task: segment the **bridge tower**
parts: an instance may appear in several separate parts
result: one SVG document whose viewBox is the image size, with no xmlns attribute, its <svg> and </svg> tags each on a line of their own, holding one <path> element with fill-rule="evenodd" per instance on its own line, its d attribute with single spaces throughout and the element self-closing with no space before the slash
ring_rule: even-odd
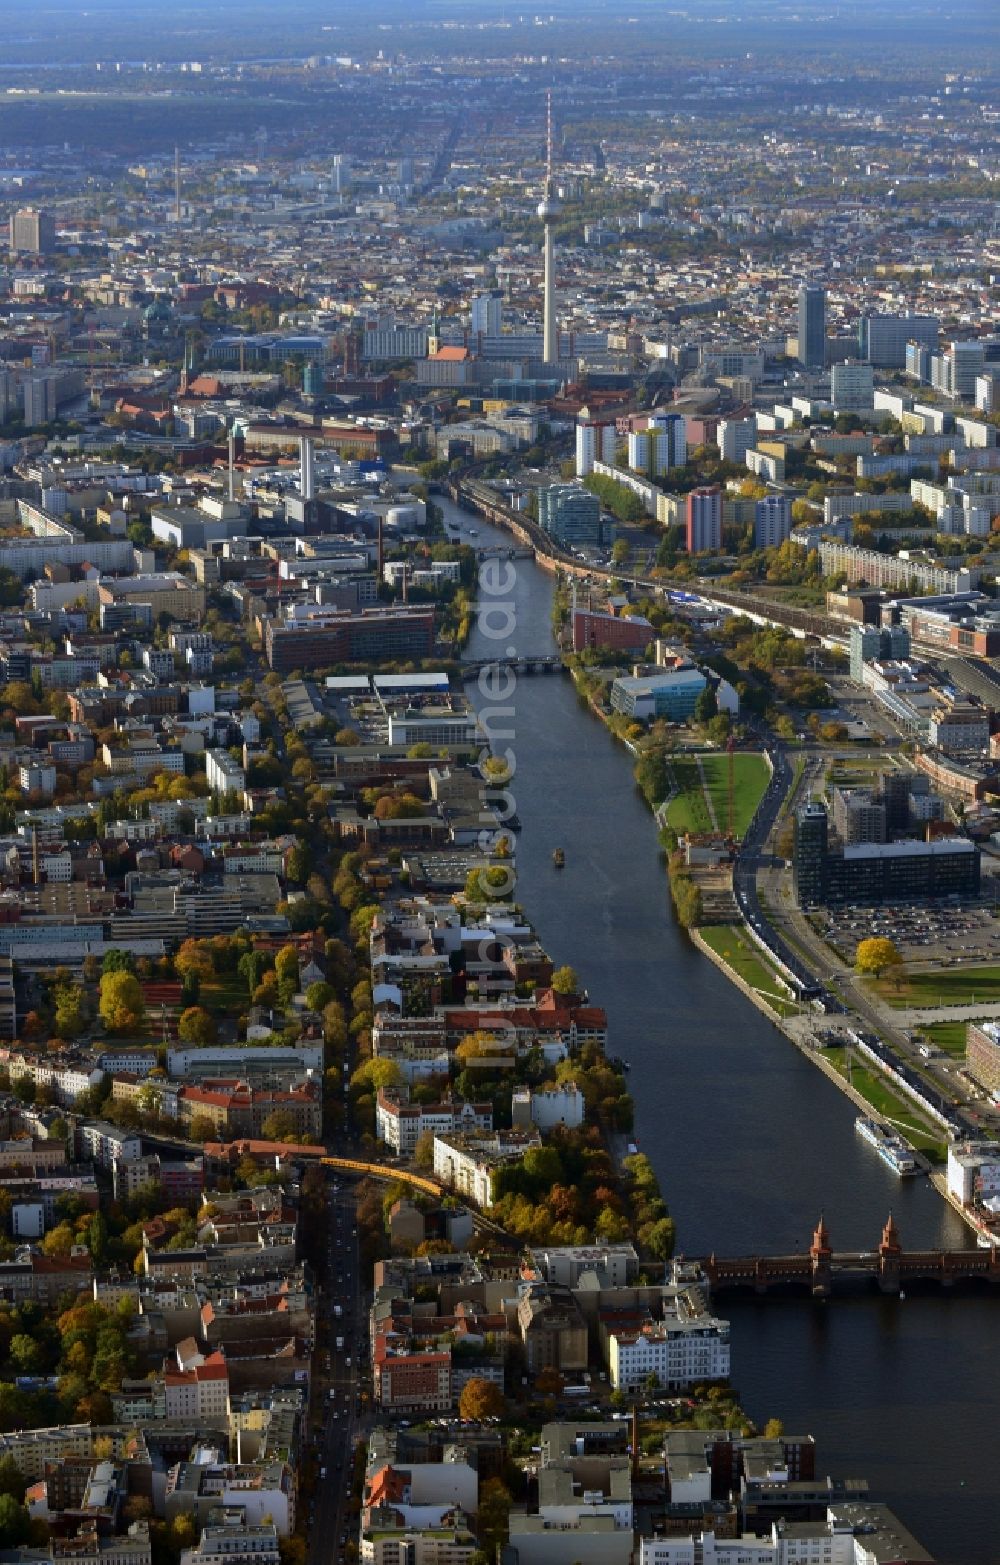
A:
<svg viewBox="0 0 1000 1565">
<path fill-rule="evenodd" d="M 823 1215 L 821 1213 L 810 1247 L 810 1255 L 812 1266 L 812 1292 L 814 1297 L 829 1297 L 832 1286 L 832 1251 Z"/>
<path fill-rule="evenodd" d="M 882 1236 L 878 1251 L 878 1282 L 881 1291 L 888 1293 L 898 1293 L 900 1289 L 900 1265 L 902 1250 L 898 1232 L 891 1211 L 883 1229 Z"/>
</svg>

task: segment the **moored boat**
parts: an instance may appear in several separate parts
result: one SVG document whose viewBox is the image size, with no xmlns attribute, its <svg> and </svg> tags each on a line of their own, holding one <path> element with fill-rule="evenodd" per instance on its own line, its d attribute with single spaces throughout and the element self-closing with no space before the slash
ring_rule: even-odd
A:
<svg viewBox="0 0 1000 1565">
<path fill-rule="evenodd" d="M 901 1136 L 867 1116 L 859 1115 L 855 1122 L 856 1132 L 871 1145 L 886 1164 L 900 1177 L 916 1175 L 922 1171 L 911 1149 Z"/>
</svg>

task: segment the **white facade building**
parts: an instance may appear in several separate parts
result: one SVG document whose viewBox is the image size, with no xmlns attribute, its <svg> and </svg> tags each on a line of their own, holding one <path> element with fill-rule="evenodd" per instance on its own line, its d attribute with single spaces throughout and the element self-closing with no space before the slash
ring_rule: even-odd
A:
<svg viewBox="0 0 1000 1565">
<path fill-rule="evenodd" d="M 615 423 L 604 424 L 581 422 L 576 425 L 576 477 L 585 477 L 593 471 L 595 461 L 614 466 L 618 437 Z"/>
<path fill-rule="evenodd" d="M 792 528 L 792 503 L 789 497 L 782 495 L 769 495 L 757 501 L 755 509 L 754 540 L 756 548 L 776 547 L 783 543 L 790 535 Z"/>
<path fill-rule="evenodd" d="M 963 1205 L 970 1205 L 977 1201 L 993 1200 L 1000 1196 L 1000 1144 L 993 1142 L 956 1142 L 949 1146 L 947 1170 L 947 1186 L 949 1194 Z"/>
<path fill-rule="evenodd" d="M 721 420 L 718 426 L 717 441 L 720 456 L 725 460 L 741 466 L 745 464 L 746 452 L 754 446 L 757 438 L 757 421 L 755 417 L 743 419 L 731 419 Z"/>
<path fill-rule="evenodd" d="M 399 1155 L 411 1155 L 421 1136 L 428 1132 L 439 1135 L 492 1129 L 492 1107 L 488 1104 L 476 1104 L 460 1101 L 426 1105 L 406 1102 L 391 1090 L 381 1089 L 378 1094 L 376 1108 L 376 1136 Z"/>
<path fill-rule="evenodd" d="M 559 1125 L 564 1125 L 570 1128 L 577 1128 L 583 1123 L 585 1116 L 585 1103 L 583 1093 L 574 1081 L 546 1084 L 530 1092 L 530 1119 L 541 1131 L 548 1131 Z"/>
<path fill-rule="evenodd" d="M 748 1533 L 737 1537 L 719 1537 L 713 1532 L 703 1532 L 698 1535 L 641 1539 L 639 1565 L 888 1565 L 892 1562 L 930 1562 L 930 1557 L 889 1508 L 879 1504 L 849 1502 L 828 1506 L 826 1520 L 785 1526 L 782 1522 L 773 1523 L 771 1532 L 761 1538 Z"/>
<path fill-rule="evenodd" d="M 206 751 L 206 776 L 209 787 L 220 794 L 237 793 L 242 794 L 245 789 L 245 774 L 243 766 L 232 757 L 226 750 L 214 748 Z"/>
<path fill-rule="evenodd" d="M 691 1312 L 681 1296 L 674 1310 L 665 1314 L 664 1320 L 648 1323 L 642 1330 L 612 1331 L 609 1336 L 609 1370 L 612 1388 L 629 1393 L 642 1389 L 649 1376 L 655 1375 L 660 1387 L 669 1390 L 681 1390 L 703 1381 L 727 1379 L 730 1371 L 729 1323 L 702 1312 Z"/>
</svg>

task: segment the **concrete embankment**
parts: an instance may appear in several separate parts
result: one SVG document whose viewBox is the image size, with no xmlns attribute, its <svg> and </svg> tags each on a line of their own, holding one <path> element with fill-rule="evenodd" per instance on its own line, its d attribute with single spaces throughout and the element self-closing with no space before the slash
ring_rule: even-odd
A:
<svg viewBox="0 0 1000 1565">
<path fill-rule="evenodd" d="M 704 939 L 696 927 L 692 927 L 688 932 L 694 944 L 726 977 L 739 990 L 770 1020 L 780 1027 L 782 1019 L 762 995 L 742 978 Z"/>
</svg>

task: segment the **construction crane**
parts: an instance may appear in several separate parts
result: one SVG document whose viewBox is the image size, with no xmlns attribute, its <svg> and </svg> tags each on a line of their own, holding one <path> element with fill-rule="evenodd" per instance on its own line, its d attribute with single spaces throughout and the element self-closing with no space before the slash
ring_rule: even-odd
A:
<svg viewBox="0 0 1000 1565">
<path fill-rule="evenodd" d="M 728 810 L 727 833 L 730 840 L 735 840 L 735 812 L 734 807 L 735 785 L 735 736 L 731 733 L 727 741 L 728 773 Z"/>
</svg>

